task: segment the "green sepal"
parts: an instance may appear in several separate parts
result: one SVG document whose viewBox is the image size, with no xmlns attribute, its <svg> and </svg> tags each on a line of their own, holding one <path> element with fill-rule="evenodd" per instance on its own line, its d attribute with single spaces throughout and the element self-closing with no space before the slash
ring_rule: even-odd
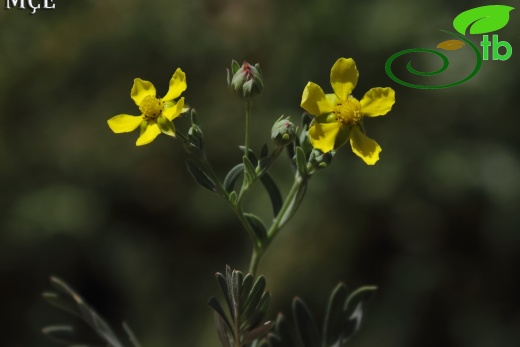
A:
<svg viewBox="0 0 520 347">
<path fill-rule="evenodd" d="M 237 73 L 237 72 L 240 68 L 240 64 L 237 61 L 233 60 L 232 59 L 231 67 L 231 71 L 233 75 Z"/>
<path fill-rule="evenodd" d="M 320 334 L 317 326 L 315 320 L 306 304 L 299 298 L 295 298 L 293 301 L 293 313 L 295 321 L 296 329 L 299 340 L 302 347 L 320 347 Z"/>
<path fill-rule="evenodd" d="M 254 214 L 248 213 L 244 213 L 244 216 L 248 223 L 251 227 L 254 232 L 257 239 L 261 244 L 264 244 L 267 239 L 267 230 L 265 226 L 261 220 L 256 216 Z"/>
<path fill-rule="evenodd" d="M 279 189 L 277 185 L 273 179 L 268 173 L 264 173 L 260 178 L 262 184 L 266 190 L 269 196 L 271 203 L 274 217 L 276 217 L 280 211 L 283 204 L 282 196 Z"/>
<path fill-rule="evenodd" d="M 158 126 L 162 133 L 172 137 L 175 137 L 175 127 L 172 121 L 171 121 L 161 114 L 156 120 Z"/>
<path fill-rule="evenodd" d="M 186 160 L 188 170 L 197 183 L 203 187 L 213 192 L 216 192 L 216 186 L 215 184 L 207 174 L 196 164 L 192 161 L 188 159 L 189 160 Z"/>
<path fill-rule="evenodd" d="M 295 156 L 296 166 L 298 171 L 300 175 L 300 176 L 304 178 L 308 176 L 307 165 L 307 161 L 306 156 L 302 148 L 298 146 L 297 146 L 295 150 L 296 158 Z"/>
<path fill-rule="evenodd" d="M 244 164 L 241 163 L 232 168 L 228 173 L 225 178 L 223 184 L 224 189 L 228 192 L 232 192 L 234 189 L 235 184 L 239 177 L 243 174 L 244 170 Z"/>
</svg>

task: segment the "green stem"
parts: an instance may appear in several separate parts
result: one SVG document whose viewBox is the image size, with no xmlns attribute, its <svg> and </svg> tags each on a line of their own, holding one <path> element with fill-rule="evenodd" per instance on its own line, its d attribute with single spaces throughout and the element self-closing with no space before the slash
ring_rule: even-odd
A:
<svg viewBox="0 0 520 347">
<path fill-rule="evenodd" d="M 246 101 L 245 121 L 245 145 L 244 143 L 245 149 L 245 156 L 249 158 L 249 127 L 250 119 L 251 115 L 252 101 Z"/>
<path fill-rule="evenodd" d="M 291 204 L 293 199 L 295 196 L 304 180 L 297 172 L 292 186 L 278 214 L 272 224 L 267 233 L 268 243 L 270 243 L 289 219 L 290 217 L 285 220 L 283 224 L 281 224 L 283 218 Z"/>
</svg>

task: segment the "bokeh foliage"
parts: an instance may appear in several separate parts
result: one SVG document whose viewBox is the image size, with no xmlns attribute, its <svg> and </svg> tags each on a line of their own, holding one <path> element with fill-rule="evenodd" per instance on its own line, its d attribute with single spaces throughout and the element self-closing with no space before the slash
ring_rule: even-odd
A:
<svg viewBox="0 0 520 347">
<path fill-rule="evenodd" d="M 40 328 L 65 317 L 50 309 L 40 296 L 52 274 L 65 278 L 109 321 L 128 321 L 145 346 L 180 346 L 217 345 L 212 312 L 206 307 L 206 299 L 218 291 L 212 275 L 228 264 L 235 268 L 246 268 L 249 244 L 233 214 L 214 196 L 197 186 L 185 169 L 182 147 L 164 136 L 142 148 L 135 148 L 135 134 L 112 135 L 105 121 L 114 114 L 136 111 L 128 95 L 135 76 L 155 82 L 161 94 L 176 67 L 182 67 L 188 77 L 187 103 L 197 108 L 208 146 L 208 155 L 222 176 L 241 159 L 243 108 L 226 87 L 226 69 L 232 59 L 260 62 L 265 79 L 264 93 L 253 105 L 253 149 L 269 140 L 271 125 L 282 113 L 299 119 L 301 93 L 308 80 L 327 86 L 330 66 L 339 57 L 354 57 L 361 75 L 355 94 L 358 98 L 373 85 L 394 87 L 397 103 L 387 116 L 364 125 L 382 147 L 381 161 L 369 168 L 348 150 L 338 152 L 330 169 L 314 176 L 300 211 L 271 247 L 258 271 L 267 278 L 272 296 L 270 320 L 281 310 L 290 315 L 292 296 L 298 294 L 318 314 L 333 286 L 343 279 L 350 289 L 366 284 L 379 285 L 364 328 L 352 342 L 351 346 L 515 346 L 520 339 L 520 221 L 517 210 L 520 202 L 520 119 L 516 115 L 520 71 L 516 51 L 507 62 L 486 61 L 476 78 L 455 88 L 437 91 L 415 90 L 397 85 L 384 74 L 384 63 L 390 55 L 405 48 L 432 47 L 446 38 L 438 29 L 451 29 L 451 20 L 463 10 L 489 2 L 415 1 L 410 0 L 324 1 L 225 0 L 219 1 L 114 0 L 56 1 L 56 10 L 31 14 L 27 11 L 0 9 L 0 287 L 2 339 L 7 346 L 55 346 L 41 335 Z M 520 21 L 515 9 L 507 26 L 497 33 L 514 48 L 520 47 Z M 267 197 L 249 202 L 252 206 L 265 206 L 266 217 L 270 210 Z M 288 182 L 289 167 L 279 166 L 279 183 Z M 454 73 L 464 68 L 464 58 L 454 59 Z"/>
</svg>

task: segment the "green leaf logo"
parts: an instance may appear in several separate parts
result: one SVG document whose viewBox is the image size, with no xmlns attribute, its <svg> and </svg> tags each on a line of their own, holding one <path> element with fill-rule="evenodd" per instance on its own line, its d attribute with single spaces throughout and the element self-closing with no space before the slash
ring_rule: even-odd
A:
<svg viewBox="0 0 520 347">
<path fill-rule="evenodd" d="M 488 5 L 486 6 L 477 7 L 463 12 L 456 17 L 453 22 L 453 25 L 456 30 L 463 35 L 465 35 L 467 29 L 470 28 L 469 34 L 483 34 L 492 32 L 502 28 L 509 22 L 509 12 L 515 8 L 503 5 Z"/>
</svg>

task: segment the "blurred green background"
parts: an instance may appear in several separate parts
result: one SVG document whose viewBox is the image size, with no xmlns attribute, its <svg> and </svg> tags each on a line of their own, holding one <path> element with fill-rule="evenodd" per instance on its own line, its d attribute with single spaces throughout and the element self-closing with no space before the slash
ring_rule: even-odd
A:
<svg viewBox="0 0 520 347">
<path fill-rule="evenodd" d="M 295 294 L 303 298 L 321 320 L 328 295 L 337 282 L 344 281 L 351 288 L 367 284 L 379 285 L 379 293 L 369 304 L 366 325 L 349 345 L 397 347 L 414 346 L 518 346 L 520 339 L 520 217 L 520 146 L 518 114 L 520 15 L 515 9 L 508 25 L 497 33 L 514 47 L 509 61 L 485 61 L 478 75 L 465 84 L 445 90 L 417 90 L 398 85 L 384 73 L 385 59 L 403 49 L 418 47 L 433 48 L 448 37 L 437 29 L 452 30 L 451 22 L 459 12 L 490 2 L 388 0 L 256 1 L 105 0 L 55 1 L 57 9 L 29 15 L 29 11 L 0 9 L 0 337 L 4 346 L 56 346 L 39 333 L 44 325 L 67 322 L 71 318 L 46 304 L 39 293 L 49 289 L 48 276 L 56 274 L 71 284 L 120 331 L 120 321 L 127 321 L 145 346 L 218 346 L 211 310 L 205 305 L 209 296 L 219 294 L 213 274 L 229 266 L 246 269 L 250 250 L 248 240 L 230 210 L 215 196 L 199 187 L 186 171 L 181 143 L 164 136 L 139 149 L 134 144 L 138 133 L 114 135 L 105 122 L 115 114 L 139 112 L 128 94 L 136 76 L 153 82 L 160 95 L 165 93 L 172 73 L 180 66 L 187 74 L 186 102 L 197 109 L 205 132 L 209 156 L 221 178 L 241 158 L 237 146 L 243 143 L 243 104 L 226 88 L 225 71 L 232 59 L 261 64 L 265 78 L 265 91 L 253 105 L 253 149 L 258 150 L 269 138 L 271 125 L 282 113 L 300 119 L 300 97 L 305 85 L 310 79 L 329 91 L 329 69 L 338 57 L 354 57 L 361 75 L 354 95 L 359 99 L 370 87 L 389 86 L 395 89 L 397 102 L 388 116 L 365 121 L 367 133 L 383 147 L 380 162 L 369 168 L 346 147 L 339 152 L 330 168 L 314 175 L 301 210 L 269 250 L 258 271 L 266 276 L 273 299 L 270 318 L 280 310 L 290 315 L 290 301 Z M 453 55 L 452 76 L 472 69 L 471 51 L 464 49 Z M 277 179 L 286 194 L 291 177 L 287 161 L 276 166 Z M 247 205 L 269 217 L 268 200 L 263 196 Z"/>
</svg>

